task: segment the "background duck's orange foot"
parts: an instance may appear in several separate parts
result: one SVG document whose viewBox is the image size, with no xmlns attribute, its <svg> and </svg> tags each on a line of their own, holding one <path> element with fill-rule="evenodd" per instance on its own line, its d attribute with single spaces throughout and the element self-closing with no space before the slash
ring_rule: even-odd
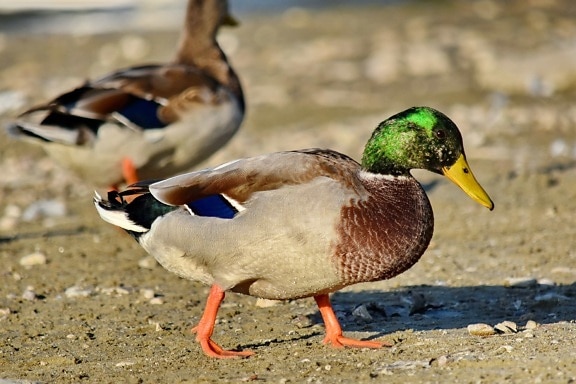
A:
<svg viewBox="0 0 576 384">
<path fill-rule="evenodd" d="M 126 157 L 127 158 L 123 158 L 122 163 L 122 174 L 126 183 L 128 186 L 137 183 L 139 180 L 137 173 L 136 167 L 131 159 Z"/>
</svg>

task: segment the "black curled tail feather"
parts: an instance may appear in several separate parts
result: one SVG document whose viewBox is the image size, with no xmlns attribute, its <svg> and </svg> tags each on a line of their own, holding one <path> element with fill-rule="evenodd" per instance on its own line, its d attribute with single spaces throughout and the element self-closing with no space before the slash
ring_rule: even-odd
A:
<svg viewBox="0 0 576 384">
<path fill-rule="evenodd" d="M 165 205 L 153 197 L 147 186 L 133 186 L 121 192 L 115 191 L 108 192 L 108 201 L 96 196 L 95 201 L 96 207 L 101 217 L 106 221 L 114 225 L 121 227 L 137 239 L 149 230 L 156 219 L 178 208 L 177 207 Z"/>
</svg>

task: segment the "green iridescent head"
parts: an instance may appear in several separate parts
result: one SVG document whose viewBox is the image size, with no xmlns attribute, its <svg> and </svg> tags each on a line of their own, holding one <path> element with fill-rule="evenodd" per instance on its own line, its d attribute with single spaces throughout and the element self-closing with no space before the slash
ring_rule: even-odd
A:
<svg viewBox="0 0 576 384">
<path fill-rule="evenodd" d="M 474 177 L 467 163 L 462 142 L 462 137 L 456 125 L 444 114 L 432 108 L 426 107 L 414 107 L 397 114 L 382 122 L 375 130 L 365 147 L 362 161 L 362 165 L 368 172 L 393 175 L 408 175 L 410 170 L 416 168 L 424 169 L 444 175 L 456 184 L 475 200 L 490 209 L 494 207 L 493 203 Z"/>
<path fill-rule="evenodd" d="M 410 169 L 419 168 L 442 174 L 441 168 L 455 162 L 463 152 L 462 137 L 456 125 L 444 114 L 434 109 L 427 107 L 414 107 L 397 114 L 380 123 L 373 133 L 365 148 L 361 164 L 370 172 L 396 175 L 408 173 Z"/>
</svg>

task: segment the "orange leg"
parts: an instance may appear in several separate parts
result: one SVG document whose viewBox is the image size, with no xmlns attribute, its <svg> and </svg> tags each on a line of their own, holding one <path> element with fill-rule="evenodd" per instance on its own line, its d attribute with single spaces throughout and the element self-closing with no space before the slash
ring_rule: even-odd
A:
<svg viewBox="0 0 576 384">
<path fill-rule="evenodd" d="M 205 354 L 211 357 L 220 358 L 243 357 L 251 356 L 255 353 L 249 350 L 236 352 L 236 351 L 225 350 L 213 341 L 211 340 L 219 307 L 225 296 L 225 292 L 216 285 L 213 285 L 210 290 L 205 309 L 198 325 L 192 329 L 192 332 L 198 333 L 196 339 L 200 344 Z"/>
<path fill-rule="evenodd" d="M 326 336 L 323 341 L 324 344 L 332 344 L 332 346 L 339 348 L 346 346 L 350 347 L 365 348 L 380 348 L 384 346 L 389 347 L 393 345 L 385 342 L 367 341 L 359 340 L 346 337 L 343 336 L 342 329 L 338 320 L 332 308 L 328 294 L 321 294 L 323 295 L 313 296 L 318 306 L 325 324 L 326 332 Z"/>
<path fill-rule="evenodd" d="M 139 180 L 137 173 L 137 171 L 134 165 L 134 164 L 130 158 L 127 157 L 122 159 L 122 174 L 127 185 L 131 185 L 137 183 Z"/>
</svg>

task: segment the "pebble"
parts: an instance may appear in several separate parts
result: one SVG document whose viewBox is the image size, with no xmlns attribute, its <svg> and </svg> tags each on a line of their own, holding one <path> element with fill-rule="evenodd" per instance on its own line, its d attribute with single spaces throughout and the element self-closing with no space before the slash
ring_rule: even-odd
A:
<svg viewBox="0 0 576 384">
<path fill-rule="evenodd" d="M 141 289 L 140 292 L 143 297 L 148 300 L 152 299 L 155 297 L 155 293 L 153 289 Z"/>
<path fill-rule="evenodd" d="M 118 287 L 103 288 L 100 290 L 102 294 L 111 295 L 115 294 L 120 296 L 122 295 L 126 295 L 130 293 L 130 290 L 127 289 L 123 287 L 118 286 Z"/>
<path fill-rule="evenodd" d="M 551 279 L 546 278 L 542 278 L 537 280 L 538 284 L 542 286 L 548 286 L 552 287 L 556 285 L 556 283 Z"/>
<path fill-rule="evenodd" d="M 268 299 L 258 298 L 255 303 L 255 306 L 261 308 L 267 308 L 276 306 L 282 303 L 284 301 L 278 300 L 272 300 Z"/>
<path fill-rule="evenodd" d="M 477 323 L 473 324 L 470 324 L 466 327 L 470 335 L 477 336 L 490 336 L 496 334 L 494 327 L 484 323 Z"/>
<path fill-rule="evenodd" d="M 536 287 L 538 284 L 538 280 L 532 277 L 521 277 L 517 278 L 513 277 L 510 277 L 505 280 L 504 285 L 510 287 L 525 288 Z"/>
<path fill-rule="evenodd" d="M 360 319 L 364 321 L 371 321 L 374 319 L 373 318 L 370 314 L 365 304 L 363 304 L 353 309 L 352 314 L 355 318 Z"/>
<path fill-rule="evenodd" d="M 536 321 L 532 320 L 528 320 L 525 326 L 526 329 L 529 330 L 533 330 L 537 328 L 538 328 L 538 323 Z"/>
<path fill-rule="evenodd" d="M 445 355 L 440 355 L 436 360 L 437 363 L 439 367 L 446 366 L 448 363 L 448 357 Z"/>
<path fill-rule="evenodd" d="M 46 256 L 43 252 L 37 251 L 22 257 L 19 262 L 20 265 L 25 267 L 29 267 L 38 265 L 42 265 L 46 264 L 47 260 Z"/>
<path fill-rule="evenodd" d="M 9 316 L 11 312 L 9 308 L 0 308 L 0 320 L 2 320 Z"/>
<path fill-rule="evenodd" d="M 24 292 L 23 291 L 22 297 L 24 300 L 33 301 L 37 299 L 37 296 L 32 287 L 27 287 Z"/>
<path fill-rule="evenodd" d="M 131 366 L 135 364 L 134 362 L 126 361 L 122 361 L 124 362 L 120 362 L 115 365 L 117 367 L 122 367 Z"/>
<path fill-rule="evenodd" d="M 9 204 L 4 211 L 4 215 L 0 219 L 0 230 L 5 231 L 13 230 L 19 222 L 21 215 L 21 211 L 19 207 L 13 204 Z"/>
<path fill-rule="evenodd" d="M 163 299 L 160 297 L 155 297 L 149 300 L 149 304 L 154 305 L 162 305 L 163 303 Z"/>
<path fill-rule="evenodd" d="M 149 324 L 154 326 L 156 332 L 159 332 L 163 330 L 162 327 L 159 322 L 156 322 L 149 320 Z"/>
<path fill-rule="evenodd" d="M 308 316 L 302 314 L 298 315 L 295 315 L 291 321 L 291 324 L 295 325 L 296 327 L 301 329 L 310 327 L 315 324 L 314 323 L 309 316 Z"/>
<path fill-rule="evenodd" d="M 68 298 L 87 297 L 93 293 L 93 289 L 89 288 L 85 288 L 78 286 L 74 286 L 67 288 L 65 291 L 65 296 Z"/>
<path fill-rule="evenodd" d="M 517 324 L 511 321 L 504 321 L 494 326 L 494 328 L 498 333 L 507 334 L 517 333 L 518 329 Z"/>
<path fill-rule="evenodd" d="M 561 139 L 555 139 L 550 145 L 550 154 L 554 157 L 566 156 L 570 153 L 570 149 L 569 146 L 565 140 Z"/>
</svg>

